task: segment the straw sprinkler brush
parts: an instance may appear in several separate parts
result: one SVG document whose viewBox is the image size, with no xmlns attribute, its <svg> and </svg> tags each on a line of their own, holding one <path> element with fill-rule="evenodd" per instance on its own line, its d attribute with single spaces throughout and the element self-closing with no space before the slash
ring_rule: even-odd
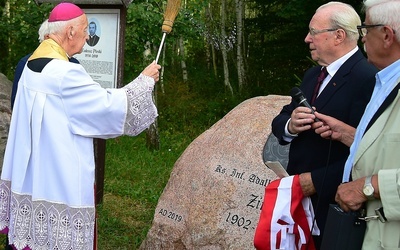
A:
<svg viewBox="0 0 400 250">
<path fill-rule="evenodd" d="M 165 40 L 166 34 L 168 34 L 172 31 L 172 27 L 175 19 L 179 11 L 181 3 L 181 0 L 168 0 L 164 14 L 164 19 L 162 27 L 162 30 L 163 34 L 161 42 L 156 58 L 155 62 L 157 63 Z"/>
</svg>

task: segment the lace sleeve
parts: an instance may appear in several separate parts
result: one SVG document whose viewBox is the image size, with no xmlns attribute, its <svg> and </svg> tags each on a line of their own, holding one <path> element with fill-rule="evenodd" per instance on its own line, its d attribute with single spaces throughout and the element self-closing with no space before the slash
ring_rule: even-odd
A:
<svg viewBox="0 0 400 250">
<path fill-rule="evenodd" d="M 153 101 L 152 92 L 154 88 L 154 80 L 150 77 L 140 74 L 137 78 L 127 85 L 123 87 L 125 89 L 127 96 L 127 109 L 126 120 L 124 128 L 124 134 L 134 136 L 139 134 L 153 123 L 158 115 L 156 106 Z"/>
</svg>

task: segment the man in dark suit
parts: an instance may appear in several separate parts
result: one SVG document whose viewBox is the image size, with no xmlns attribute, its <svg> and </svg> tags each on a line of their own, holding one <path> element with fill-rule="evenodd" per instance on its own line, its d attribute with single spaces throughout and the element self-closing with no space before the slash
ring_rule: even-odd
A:
<svg viewBox="0 0 400 250">
<path fill-rule="evenodd" d="M 87 40 L 87 44 L 90 46 L 95 46 L 98 42 L 100 38 L 100 37 L 96 35 L 96 33 L 97 27 L 95 22 L 90 22 L 89 25 L 89 39 Z"/>
<path fill-rule="evenodd" d="M 319 65 L 308 70 L 305 74 L 300 88 L 309 102 L 311 102 L 318 76 L 323 68 L 327 69 L 328 75 L 317 92 L 317 99 L 312 104 L 318 112 L 326 114 L 353 126 L 357 126 L 372 93 L 375 81 L 374 75 L 378 71 L 375 67 L 368 63 L 357 45 L 359 37 L 356 26 L 361 24 L 360 18 L 354 9 L 347 4 L 330 2 L 318 8 L 309 24 L 309 32 L 304 41 L 309 45 L 311 56 Z M 313 203 L 316 219 L 316 223 L 321 231 L 321 235 L 313 238 L 318 249 L 322 238 L 329 204 L 335 202 L 334 198 L 337 187 L 341 182 L 344 164 L 349 153 L 349 147 L 338 141 L 325 140 L 310 127 L 315 118 L 310 109 L 305 107 L 300 107 L 292 100 L 290 104 L 286 105 L 272 123 L 272 131 L 282 145 L 290 143 L 289 160 L 287 170 L 290 175 L 299 175 L 301 185 L 304 195 L 310 197 Z"/>
</svg>

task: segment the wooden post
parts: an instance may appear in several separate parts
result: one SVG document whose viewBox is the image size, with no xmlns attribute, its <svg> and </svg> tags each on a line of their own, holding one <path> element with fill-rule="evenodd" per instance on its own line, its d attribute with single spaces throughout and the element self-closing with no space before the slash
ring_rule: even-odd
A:
<svg viewBox="0 0 400 250">
<path fill-rule="evenodd" d="M 106 140 L 102 139 L 94 139 L 94 145 L 95 167 L 95 183 L 96 187 L 95 192 L 95 201 L 96 205 L 101 204 L 103 200 L 104 188 L 104 184 L 105 162 Z"/>
</svg>

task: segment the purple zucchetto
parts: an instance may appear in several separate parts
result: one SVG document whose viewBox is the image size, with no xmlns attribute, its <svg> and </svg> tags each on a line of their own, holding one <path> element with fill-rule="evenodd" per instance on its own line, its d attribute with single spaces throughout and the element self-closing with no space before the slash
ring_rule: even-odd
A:
<svg viewBox="0 0 400 250">
<path fill-rule="evenodd" d="M 48 22 L 66 21 L 69 20 L 73 19 L 80 16 L 84 14 L 83 10 L 74 4 L 65 2 L 63 2 L 54 7 L 49 16 Z"/>
</svg>

